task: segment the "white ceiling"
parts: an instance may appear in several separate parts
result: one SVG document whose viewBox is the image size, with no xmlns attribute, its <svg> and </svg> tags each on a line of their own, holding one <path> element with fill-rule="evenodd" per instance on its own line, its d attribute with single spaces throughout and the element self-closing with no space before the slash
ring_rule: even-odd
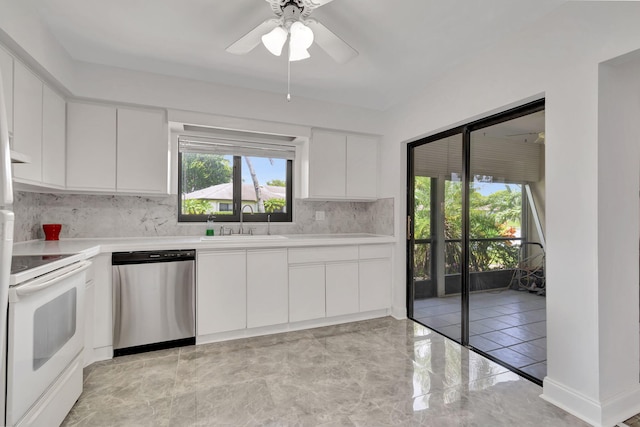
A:
<svg viewBox="0 0 640 427">
<path fill-rule="evenodd" d="M 346 64 L 337 64 L 315 45 L 310 48 L 311 58 L 291 65 L 292 95 L 380 110 L 384 110 L 406 98 L 423 82 L 436 79 L 450 68 L 490 47 L 494 43 L 514 32 L 529 29 L 535 32 L 534 22 L 565 1 L 559 0 L 335 0 L 313 11 L 311 15 L 345 40 L 361 54 Z M 247 55 L 237 56 L 226 52 L 225 48 L 261 22 L 273 16 L 269 2 L 261 0 L 24 0 L 34 8 L 59 42 L 75 60 L 219 83 L 286 94 L 287 63 L 285 57 L 274 57 L 261 45 Z"/>
</svg>

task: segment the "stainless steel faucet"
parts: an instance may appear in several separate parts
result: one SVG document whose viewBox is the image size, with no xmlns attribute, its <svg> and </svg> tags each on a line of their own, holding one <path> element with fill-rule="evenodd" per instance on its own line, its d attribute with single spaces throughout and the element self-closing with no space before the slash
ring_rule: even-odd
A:
<svg viewBox="0 0 640 427">
<path fill-rule="evenodd" d="M 241 208 L 240 215 L 240 222 L 239 233 L 240 235 L 244 234 L 243 223 L 243 217 L 244 209 L 247 207 L 249 207 L 253 215 L 254 211 L 251 205 L 245 205 Z"/>
</svg>

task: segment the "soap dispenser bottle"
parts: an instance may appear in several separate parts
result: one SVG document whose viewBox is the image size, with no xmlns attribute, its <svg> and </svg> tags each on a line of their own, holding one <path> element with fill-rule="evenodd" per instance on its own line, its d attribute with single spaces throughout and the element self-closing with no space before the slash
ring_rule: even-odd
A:
<svg viewBox="0 0 640 427">
<path fill-rule="evenodd" d="M 206 236 L 213 236 L 215 235 L 214 226 L 214 218 L 216 218 L 212 215 L 209 215 L 207 221 Z"/>
</svg>

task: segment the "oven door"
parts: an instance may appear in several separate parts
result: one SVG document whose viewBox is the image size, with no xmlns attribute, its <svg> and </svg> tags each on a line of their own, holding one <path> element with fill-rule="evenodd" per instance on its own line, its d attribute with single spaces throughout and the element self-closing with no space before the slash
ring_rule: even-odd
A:
<svg viewBox="0 0 640 427">
<path fill-rule="evenodd" d="M 13 425 L 18 422 L 65 370 L 83 349 L 84 329 L 83 325 L 84 309 L 85 270 L 90 266 L 90 262 L 83 261 L 59 269 L 11 288 L 9 294 L 7 377 L 7 401 L 6 416 L 7 425 Z"/>
</svg>

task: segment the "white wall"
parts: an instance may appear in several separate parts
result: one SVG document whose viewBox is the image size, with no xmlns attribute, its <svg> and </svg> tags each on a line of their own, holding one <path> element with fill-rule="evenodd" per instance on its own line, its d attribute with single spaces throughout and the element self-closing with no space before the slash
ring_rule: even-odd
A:
<svg viewBox="0 0 640 427">
<path fill-rule="evenodd" d="M 73 64 L 69 55 L 55 40 L 46 27 L 42 26 L 37 15 L 30 11 L 26 1 L 0 0 L 0 40 L 21 57 L 29 61 L 32 56 L 37 58 L 37 63 L 33 63 L 35 71 L 51 83 L 59 83 L 66 87 L 72 84 L 75 78 Z"/>
<path fill-rule="evenodd" d="M 404 219 L 406 215 L 405 185 L 406 167 L 406 142 L 545 96 L 546 102 L 546 196 L 547 266 L 548 375 L 544 383 L 544 397 L 596 425 L 612 425 L 640 411 L 640 396 L 638 352 L 638 244 L 637 159 L 628 146 L 619 147 L 618 154 L 629 155 L 635 163 L 632 168 L 613 168 L 611 156 L 600 157 L 605 143 L 599 129 L 608 119 L 599 108 L 599 64 L 640 48 L 640 4 L 636 2 L 570 2 L 535 24 L 450 71 L 438 81 L 422 87 L 418 96 L 390 111 L 382 157 L 387 160 L 382 179 L 382 195 L 396 197 L 397 237 L 394 294 L 395 309 L 401 309 L 405 300 Z M 614 194 L 608 193 L 614 173 L 618 180 L 625 180 L 636 186 L 632 202 L 619 204 L 625 211 L 610 208 Z M 609 223 L 625 227 L 631 217 L 634 221 L 630 233 L 615 232 L 615 238 L 602 235 L 613 231 Z M 615 244 L 631 252 L 622 258 L 606 253 Z M 619 144 L 618 139 L 608 136 L 606 144 Z M 612 352 L 629 352 L 629 356 L 615 357 Z M 612 317 L 613 305 L 622 308 Z M 617 195 L 630 193 L 625 187 Z M 610 343 L 616 350 L 606 348 Z"/>
<path fill-rule="evenodd" d="M 380 133 L 383 128 L 381 124 L 382 113 L 377 111 L 299 98 L 293 93 L 291 102 L 286 102 L 286 93 L 271 93 L 232 87 L 160 75 L 82 63 L 76 68 L 77 76 L 71 91 L 78 96 L 118 102 L 158 106 L 170 109 L 191 111 L 231 117 L 237 117 L 314 127 L 323 127 L 369 133 Z"/>
<path fill-rule="evenodd" d="M 618 365 L 627 366 L 639 362 L 640 353 L 637 341 L 638 329 L 635 324 L 640 308 L 637 302 L 639 278 L 637 264 L 639 259 L 638 240 L 632 237 L 640 235 L 637 218 L 640 171 L 640 51 L 623 59 L 600 65 L 600 98 L 598 124 L 598 168 L 599 172 L 598 193 L 599 197 L 598 210 L 598 263 L 599 283 L 598 305 L 600 336 L 601 372 L 600 395 L 606 397 L 612 396 L 622 384 L 631 391 L 637 383 L 637 378 L 630 376 L 619 378 Z"/>
</svg>

